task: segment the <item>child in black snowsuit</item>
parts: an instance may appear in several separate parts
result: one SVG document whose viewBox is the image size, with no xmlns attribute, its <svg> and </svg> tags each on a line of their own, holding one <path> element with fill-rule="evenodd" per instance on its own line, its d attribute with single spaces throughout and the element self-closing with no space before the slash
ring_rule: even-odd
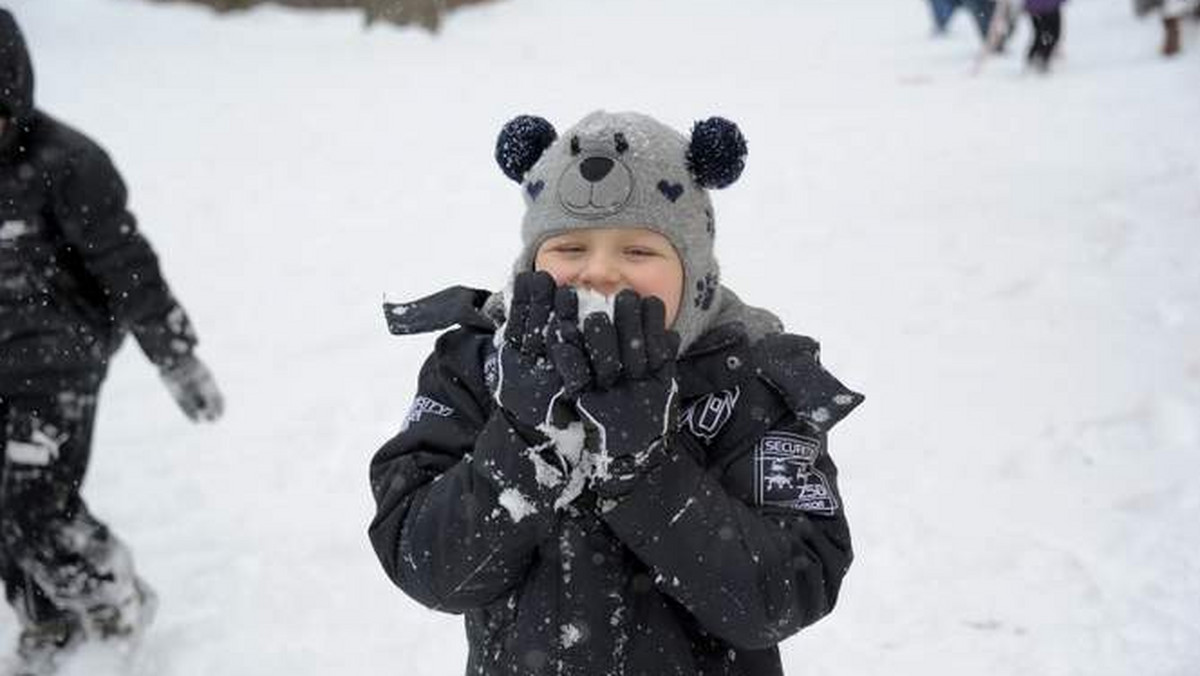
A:
<svg viewBox="0 0 1200 676">
<path fill-rule="evenodd" d="M 194 419 L 214 419 L 221 414 L 222 399 L 208 370 L 193 354 L 196 339 L 184 310 L 173 298 L 159 270 L 155 255 L 126 208 L 125 187 L 106 154 L 92 141 L 33 107 L 33 70 L 20 31 L 9 12 L 0 9 L 0 447 L 5 451 L 0 471 L 0 577 L 21 625 L 18 654 L 26 673 L 52 672 L 59 651 L 83 638 L 127 637 L 145 624 L 153 610 L 153 594 L 135 573 L 128 550 L 88 509 L 79 493 L 88 462 L 98 392 L 111 358 L 126 331 L 131 331 L 185 412 Z"/>
<path fill-rule="evenodd" d="M 1027 52 L 1027 62 L 1033 69 L 1043 72 L 1048 71 L 1061 36 L 1062 28 L 1062 12 L 1061 7 L 1065 0 L 1025 0 L 1024 7 L 1029 14 L 1033 30 L 1033 34 L 1030 46 Z"/>
<path fill-rule="evenodd" d="M 369 536 L 387 573 L 407 594 L 430 608 L 465 615 L 469 674 L 773 675 L 782 673 L 777 644 L 831 611 L 853 554 L 835 467 L 826 448 L 827 431 L 862 400 L 821 367 L 815 341 L 785 332 L 771 313 L 745 305 L 720 282 L 713 252 L 714 222 L 706 188 L 724 188 L 739 177 L 747 147 L 736 125 L 716 117 L 696 124 L 689 139 L 644 115 L 597 112 L 559 138 L 548 121 L 523 115 L 504 127 L 496 157 L 507 175 L 522 184 L 527 207 L 513 283 L 504 295 L 456 287 L 420 301 L 388 307 L 389 326 L 397 334 L 461 326 L 442 335 L 420 374 L 417 396 L 399 433 L 381 448 L 371 463 L 371 484 L 378 508 Z"/>
</svg>

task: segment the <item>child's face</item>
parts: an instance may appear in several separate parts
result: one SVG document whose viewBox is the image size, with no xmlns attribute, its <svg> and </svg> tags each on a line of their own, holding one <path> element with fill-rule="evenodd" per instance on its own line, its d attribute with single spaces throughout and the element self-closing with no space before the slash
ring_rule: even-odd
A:
<svg viewBox="0 0 1200 676">
<path fill-rule="evenodd" d="M 683 266 L 677 251 L 666 237 L 649 229 L 639 228 L 590 228 L 574 230 L 550 237 L 541 244 L 535 256 L 534 269 L 551 273 L 558 285 L 586 288 L 611 296 L 624 289 L 631 289 L 640 295 L 658 297 L 665 305 L 667 327 L 671 326 L 678 312 L 683 290 Z"/>
</svg>

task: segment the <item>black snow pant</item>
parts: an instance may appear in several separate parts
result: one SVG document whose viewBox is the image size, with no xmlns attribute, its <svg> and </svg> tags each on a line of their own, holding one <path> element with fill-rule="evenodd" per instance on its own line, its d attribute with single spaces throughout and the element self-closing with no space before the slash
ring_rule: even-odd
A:
<svg viewBox="0 0 1200 676">
<path fill-rule="evenodd" d="M 1028 51 L 1027 59 L 1032 65 L 1044 67 L 1048 65 L 1060 38 L 1062 25 L 1060 9 L 1056 9 L 1043 13 L 1030 13 L 1033 26 L 1033 40 Z"/>
<path fill-rule="evenodd" d="M 50 395 L 0 395 L 0 446 L 5 450 L 0 477 L 0 571 L 7 597 L 24 626 L 68 618 L 78 621 L 111 613 L 133 593 L 135 581 L 130 553 L 102 522 L 91 515 L 79 493 L 88 464 L 98 389 L 66 390 Z M 98 382 L 101 378 L 81 379 Z"/>
</svg>

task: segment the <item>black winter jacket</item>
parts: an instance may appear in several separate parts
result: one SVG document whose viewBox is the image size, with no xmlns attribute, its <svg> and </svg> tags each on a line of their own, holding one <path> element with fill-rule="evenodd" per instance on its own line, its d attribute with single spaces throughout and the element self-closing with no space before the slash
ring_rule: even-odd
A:
<svg viewBox="0 0 1200 676">
<path fill-rule="evenodd" d="M 494 328 L 465 312 L 440 309 L 432 313 L 466 324 L 441 336 L 420 374 L 418 394 L 401 431 L 378 451 L 371 465 L 371 482 L 378 509 L 368 532 L 386 572 L 407 594 L 430 608 L 465 615 L 469 651 L 468 674 L 669 675 L 726 675 L 769 676 L 782 673 L 777 643 L 830 612 L 853 555 L 834 464 L 826 450 L 826 431 L 862 400 L 819 366 L 814 340 L 778 333 L 752 343 L 740 323 L 727 324 L 709 331 L 680 359 L 677 376 L 682 397 L 680 426 L 668 445 L 670 456 L 617 503 L 605 503 L 588 490 L 563 510 L 544 501 L 529 515 L 507 509 L 501 496 L 507 486 L 485 467 L 512 458 L 506 473 L 526 495 L 537 495 L 539 482 L 519 469 L 522 448 L 531 445 L 495 406 L 490 392 L 495 363 Z"/>
<path fill-rule="evenodd" d="M 0 394 L 45 393 L 68 387 L 94 387 L 103 376 L 104 367 L 125 331 L 131 331 L 148 357 L 158 366 L 168 366 L 191 352 L 197 342 L 186 314 L 170 293 L 153 252 L 126 208 L 126 188 L 105 152 L 92 141 L 33 107 L 33 76 L 22 38 L 11 16 L 0 10 L 0 111 L 9 121 L 0 137 Z"/>
</svg>

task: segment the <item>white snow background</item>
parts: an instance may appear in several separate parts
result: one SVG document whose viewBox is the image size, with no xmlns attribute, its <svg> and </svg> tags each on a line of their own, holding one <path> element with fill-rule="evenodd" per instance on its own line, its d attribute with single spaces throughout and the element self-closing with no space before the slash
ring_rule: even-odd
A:
<svg viewBox="0 0 1200 676">
<path fill-rule="evenodd" d="M 399 427 L 433 337 L 393 338 L 385 331 L 380 300 L 419 297 L 453 283 L 500 286 L 516 251 L 521 195 L 491 160 L 495 135 L 507 118 L 531 111 L 565 128 L 594 108 L 645 110 L 678 128 L 715 113 L 737 121 L 750 142 L 748 165 L 739 183 L 714 195 L 724 279 L 749 302 L 776 309 L 792 330 L 821 339 L 825 365 L 868 400 L 830 436 L 858 553 L 834 614 L 782 645 L 788 674 L 1186 675 L 1200 673 L 1200 35 L 1190 26 L 1183 56 L 1167 63 L 1157 55 L 1160 26 L 1135 20 L 1127 0 L 1076 0 L 1066 5 L 1063 56 L 1049 78 L 1025 72 L 1020 57 L 1030 37 L 1024 22 L 1007 54 L 970 73 L 978 41 L 965 13 L 945 39 L 931 39 L 927 7 L 915 0 L 603 0 L 510 0 L 454 13 L 439 36 L 386 26 L 363 32 L 359 14 L 268 9 L 221 17 L 203 9 L 126 0 L 9 0 L 34 55 L 39 106 L 88 133 L 109 150 L 130 186 L 132 206 L 202 337 L 201 351 L 228 395 L 228 417 L 211 428 L 188 425 L 132 342 L 117 357 L 104 392 L 85 497 L 133 548 L 140 569 L 161 595 L 160 617 L 131 663 L 89 650 L 67 669 L 68 675 L 426 675 L 461 673 L 466 653 L 460 618 L 424 610 L 389 584 L 364 533 L 373 510 L 366 479 L 368 458 Z M 12 645 L 16 619 L 0 610 L 0 644 Z"/>
</svg>

